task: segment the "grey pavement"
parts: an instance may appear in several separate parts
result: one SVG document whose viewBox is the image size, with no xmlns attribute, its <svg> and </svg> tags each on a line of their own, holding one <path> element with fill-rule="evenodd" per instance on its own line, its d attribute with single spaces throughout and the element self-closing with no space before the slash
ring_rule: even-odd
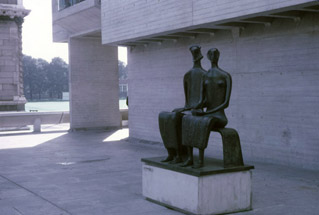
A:
<svg viewBox="0 0 319 215">
<path fill-rule="evenodd" d="M 160 144 L 151 144 L 128 138 L 128 128 L 116 131 L 99 131 L 67 132 L 63 126 L 53 127 L 47 126 L 44 132 L 36 134 L 27 131 L 0 133 L 0 215 L 121 215 L 144 215 L 148 214 L 163 215 L 176 215 L 180 213 L 150 202 L 144 199 L 142 195 L 141 158 L 164 155 L 165 151 Z M 255 165 L 253 172 L 253 211 L 238 213 L 243 215 L 260 214 L 319 214 L 319 172 L 269 164 L 255 163 L 249 163 Z"/>
</svg>

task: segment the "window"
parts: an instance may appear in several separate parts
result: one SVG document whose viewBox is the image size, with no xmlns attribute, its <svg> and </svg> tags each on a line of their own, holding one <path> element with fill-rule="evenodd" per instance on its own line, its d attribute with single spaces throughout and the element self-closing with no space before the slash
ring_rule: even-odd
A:
<svg viewBox="0 0 319 215">
<path fill-rule="evenodd" d="M 59 0 L 59 10 L 62 10 L 76 4 L 81 2 L 85 0 Z"/>
<path fill-rule="evenodd" d="M 126 84 L 119 84 L 119 91 L 122 92 L 127 92 L 128 90 L 128 85 Z"/>
</svg>

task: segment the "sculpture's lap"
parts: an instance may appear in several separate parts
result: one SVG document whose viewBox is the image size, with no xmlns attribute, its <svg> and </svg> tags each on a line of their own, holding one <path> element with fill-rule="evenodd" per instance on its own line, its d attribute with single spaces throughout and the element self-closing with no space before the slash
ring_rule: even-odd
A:
<svg viewBox="0 0 319 215">
<path fill-rule="evenodd" d="M 161 112 L 159 115 L 159 123 L 160 133 L 166 148 L 172 148 L 177 149 L 179 144 L 180 146 L 181 144 L 181 125 L 183 114 L 176 112 Z"/>
<path fill-rule="evenodd" d="M 187 115 L 183 117 L 182 124 L 183 129 L 182 134 L 183 145 L 188 146 L 195 147 L 201 149 L 205 149 L 207 146 L 209 136 L 211 129 L 211 124 L 213 117 L 195 116 L 191 115 Z"/>
<path fill-rule="evenodd" d="M 207 147 L 209 135 L 213 127 L 214 128 L 222 128 L 227 124 L 227 120 L 218 118 L 213 116 L 201 116 L 185 115 L 182 120 L 182 126 L 183 130 L 182 135 L 183 145 L 188 146 L 195 147 L 200 149 L 204 149 Z"/>
</svg>

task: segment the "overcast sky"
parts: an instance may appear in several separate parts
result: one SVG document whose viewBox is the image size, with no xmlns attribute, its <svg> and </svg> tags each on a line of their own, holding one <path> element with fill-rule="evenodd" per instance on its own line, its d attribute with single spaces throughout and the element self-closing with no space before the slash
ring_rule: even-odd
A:
<svg viewBox="0 0 319 215">
<path fill-rule="evenodd" d="M 68 48 L 67 43 L 52 43 L 52 19 L 51 4 L 51 0 L 24 0 L 23 3 L 25 8 L 31 10 L 30 14 L 26 17 L 23 26 L 23 33 L 22 37 L 23 43 L 23 54 L 31 56 L 35 58 L 41 58 L 46 60 L 50 62 L 52 58 L 56 57 L 60 57 L 68 63 Z M 119 59 L 126 63 L 127 59 L 126 48 L 120 48 L 119 53 Z"/>
</svg>

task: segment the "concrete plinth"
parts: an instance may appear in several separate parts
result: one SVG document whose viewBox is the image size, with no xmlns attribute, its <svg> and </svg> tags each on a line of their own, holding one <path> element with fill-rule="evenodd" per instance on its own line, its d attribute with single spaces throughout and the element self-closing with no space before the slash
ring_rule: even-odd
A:
<svg viewBox="0 0 319 215">
<path fill-rule="evenodd" d="M 214 159 L 209 159 L 209 162 L 206 161 L 205 167 L 200 169 L 192 169 L 191 167 L 183 168 L 176 165 L 173 166 L 159 161 L 163 158 L 151 158 L 149 159 L 142 159 L 143 163 L 143 195 L 149 200 L 162 205 L 190 214 L 220 214 L 243 211 L 252 210 L 252 191 L 251 187 L 252 179 L 252 174 L 250 170 L 254 166 L 246 166 L 235 168 L 228 168 L 226 169 L 222 167 L 222 162 Z"/>
</svg>

